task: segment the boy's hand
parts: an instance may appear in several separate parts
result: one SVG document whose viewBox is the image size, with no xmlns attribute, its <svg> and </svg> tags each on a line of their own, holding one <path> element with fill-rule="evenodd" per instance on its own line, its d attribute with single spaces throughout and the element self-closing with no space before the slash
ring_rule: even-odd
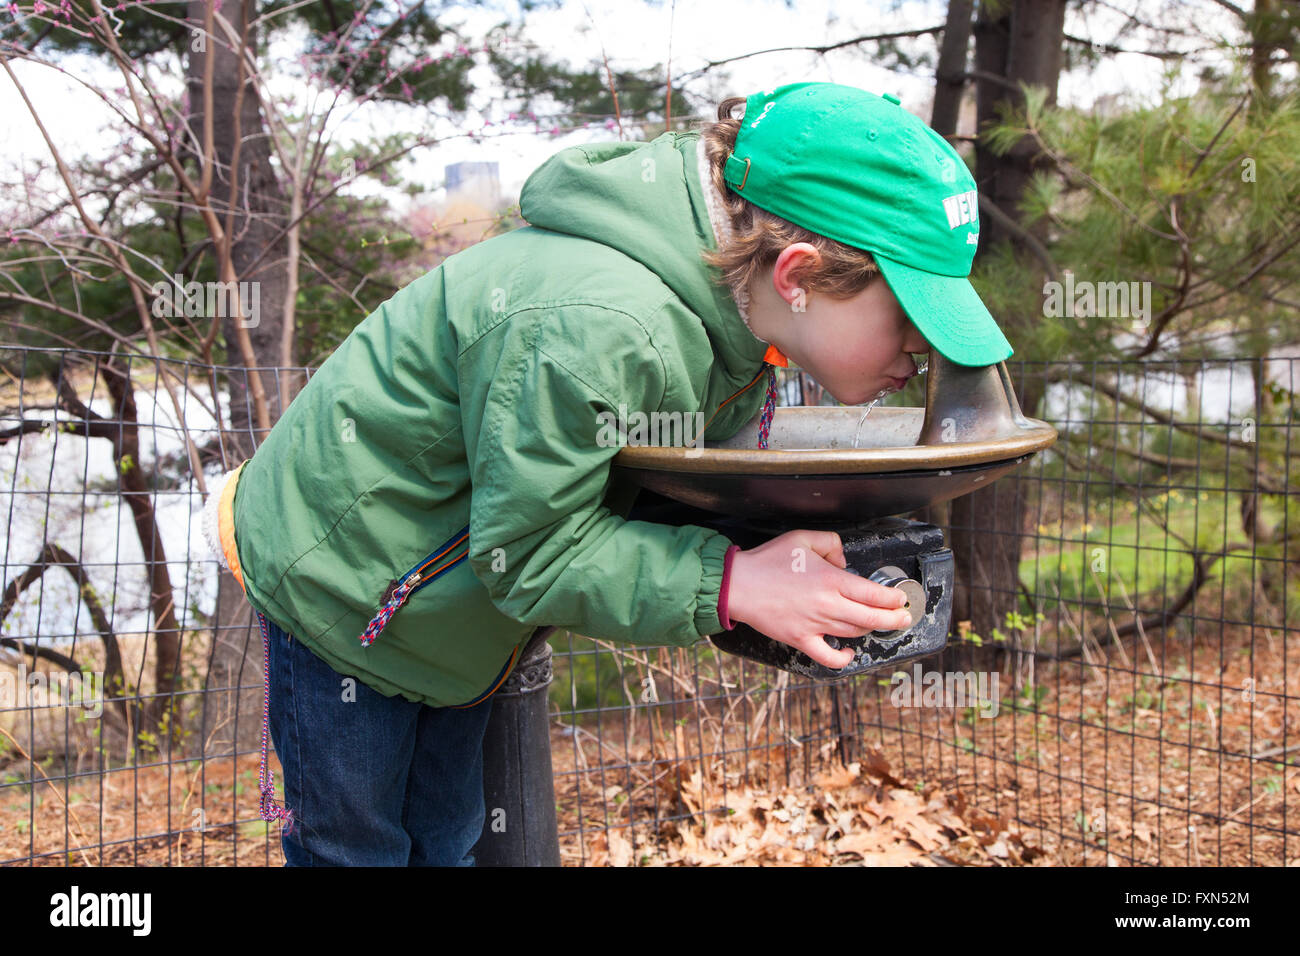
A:
<svg viewBox="0 0 1300 956">
<path fill-rule="evenodd" d="M 909 625 L 912 616 L 902 608 L 907 599 L 900 589 L 887 587 L 845 570 L 847 565 L 839 535 L 832 531 L 794 530 L 749 550 L 740 550 L 732 556 L 727 612 L 732 621 L 741 621 L 773 639 L 794 647 L 828 668 L 842 669 L 854 659 L 853 649 L 833 649 L 824 641 L 823 636 L 860 637 L 874 630 L 891 630 Z"/>
</svg>

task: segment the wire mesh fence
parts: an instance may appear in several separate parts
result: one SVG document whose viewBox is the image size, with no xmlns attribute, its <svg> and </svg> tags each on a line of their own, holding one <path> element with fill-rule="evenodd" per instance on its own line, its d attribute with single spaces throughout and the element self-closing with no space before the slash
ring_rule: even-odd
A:
<svg viewBox="0 0 1300 956">
<path fill-rule="evenodd" d="M 575 865 L 688 863 L 1214 865 L 1289 864 L 1300 858 L 1295 806 L 1299 793 L 1297 585 L 1300 518 L 1292 480 L 1297 358 L 1173 362 L 1007 363 L 1025 411 L 1056 426 L 1061 441 L 991 487 L 917 515 L 943 528 L 959 574 L 948 651 L 906 670 L 820 683 L 723 653 L 705 640 L 689 648 L 626 646 L 565 631 L 555 633 L 550 728 L 562 859 Z M 4 595 L 0 610 L 0 863 L 12 865 L 279 865 L 279 834 L 258 817 L 263 662 L 260 635 L 240 588 L 209 553 L 198 523 L 207 483 L 256 449 L 257 390 L 277 409 L 310 377 L 310 369 L 246 369 L 121 354 L 0 346 L 0 504 L 4 509 Z M 826 401 L 793 371 L 783 383 L 787 403 Z M 889 403 L 923 403 L 912 385 Z"/>
</svg>

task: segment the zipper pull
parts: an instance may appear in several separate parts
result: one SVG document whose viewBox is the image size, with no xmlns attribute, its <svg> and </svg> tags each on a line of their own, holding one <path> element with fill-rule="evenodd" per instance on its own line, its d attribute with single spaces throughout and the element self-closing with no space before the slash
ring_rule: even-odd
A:
<svg viewBox="0 0 1300 956">
<path fill-rule="evenodd" d="M 395 589 L 391 598 L 369 623 L 366 629 L 360 637 L 361 645 L 366 648 L 371 645 L 395 612 L 405 601 L 414 586 L 422 580 L 422 574 L 417 572 Z"/>
</svg>

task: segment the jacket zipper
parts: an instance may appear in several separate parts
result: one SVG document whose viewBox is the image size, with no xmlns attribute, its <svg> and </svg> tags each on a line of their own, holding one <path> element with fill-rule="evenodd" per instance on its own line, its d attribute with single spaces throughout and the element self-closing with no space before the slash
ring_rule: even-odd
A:
<svg viewBox="0 0 1300 956">
<path fill-rule="evenodd" d="M 425 586 L 466 559 L 468 554 L 468 524 L 405 574 L 382 609 L 372 620 L 361 638 L 363 646 L 370 646 L 391 617 L 414 592 Z M 489 688 L 469 703 L 461 705 L 451 705 L 455 710 L 477 706 L 495 693 L 502 685 L 511 672 L 518 658 L 522 646 L 516 646 L 510 657 Z M 437 566 L 431 567 L 461 545 L 465 544 L 465 549 Z"/>
<path fill-rule="evenodd" d="M 405 573 L 387 601 L 369 623 L 360 638 L 363 647 L 369 647 L 379 635 L 397 610 L 405 603 L 412 593 L 424 587 L 465 560 L 468 555 L 468 538 L 469 526 L 467 525 L 419 562 L 416 566 Z M 449 552 L 458 550 L 462 544 L 465 548 L 450 557 Z"/>
</svg>

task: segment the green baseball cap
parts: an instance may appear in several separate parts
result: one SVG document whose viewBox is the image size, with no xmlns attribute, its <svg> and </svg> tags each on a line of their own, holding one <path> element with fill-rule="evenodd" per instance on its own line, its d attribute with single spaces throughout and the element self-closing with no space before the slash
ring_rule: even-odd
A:
<svg viewBox="0 0 1300 956">
<path fill-rule="evenodd" d="M 724 177 L 732 190 L 755 205 L 815 233 L 871 253 L 902 308 L 931 345 L 951 361 L 966 366 L 987 366 L 1007 359 L 1014 351 L 968 279 L 979 238 L 978 200 L 975 183 L 961 157 L 945 139 L 900 105 L 899 98 L 832 83 L 800 81 L 749 95 L 733 153 L 725 160 Z"/>
</svg>

